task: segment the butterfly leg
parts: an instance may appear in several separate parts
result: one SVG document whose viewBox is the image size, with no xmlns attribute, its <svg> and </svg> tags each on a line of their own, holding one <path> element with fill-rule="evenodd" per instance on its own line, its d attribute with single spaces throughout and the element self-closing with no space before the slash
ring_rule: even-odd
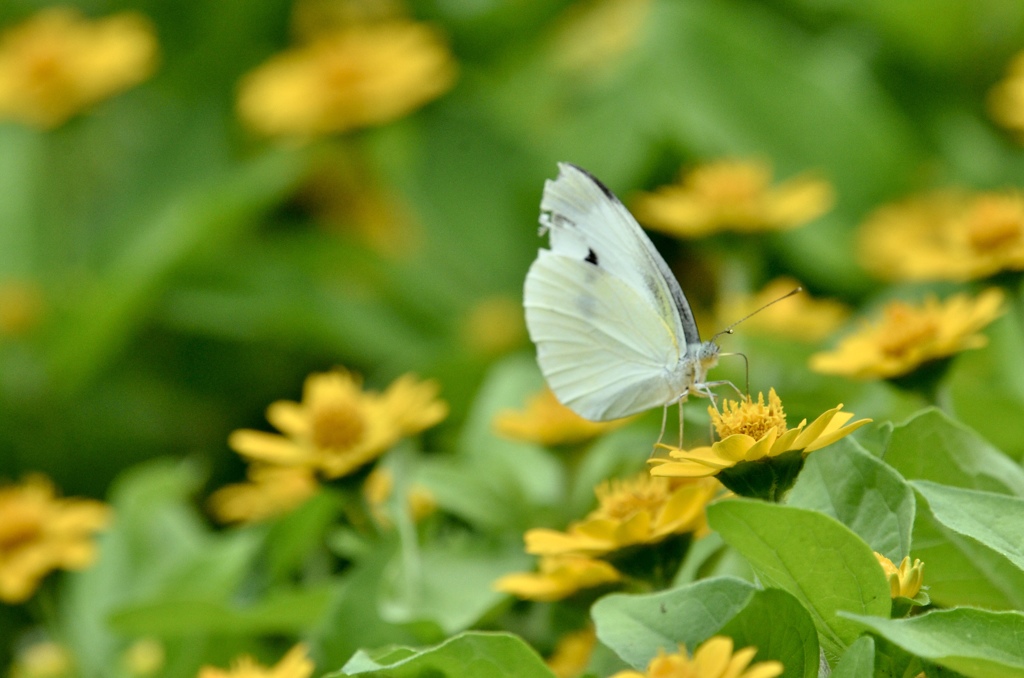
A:
<svg viewBox="0 0 1024 678">
<path fill-rule="evenodd" d="M 679 449 L 683 449 L 684 416 L 684 412 L 683 405 L 685 398 L 680 398 L 678 401 L 678 409 L 679 431 L 679 441 L 678 445 Z"/>
<path fill-rule="evenodd" d="M 662 442 L 664 435 L 666 427 L 667 421 L 667 411 L 670 404 L 666 404 L 663 408 L 663 415 L 658 439 L 654 447 L 657 448 Z M 653 450 L 652 453 L 653 456 Z"/>
</svg>

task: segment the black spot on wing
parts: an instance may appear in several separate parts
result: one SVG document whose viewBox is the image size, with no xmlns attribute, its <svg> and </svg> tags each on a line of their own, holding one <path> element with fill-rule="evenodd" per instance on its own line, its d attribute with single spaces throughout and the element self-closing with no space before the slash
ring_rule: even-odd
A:
<svg viewBox="0 0 1024 678">
<path fill-rule="evenodd" d="M 588 248 L 588 253 L 584 260 L 584 261 L 592 264 L 596 266 L 598 265 L 598 258 L 596 252 L 592 249 Z"/>
<path fill-rule="evenodd" d="M 618 202 L 617 198 L 611 190 L 592 174 L 586 170 L 578 166 L 570 163 L 571 166 L 583 173 L 593 181 L 606 196 L 611 200 Z"/>
</svg>

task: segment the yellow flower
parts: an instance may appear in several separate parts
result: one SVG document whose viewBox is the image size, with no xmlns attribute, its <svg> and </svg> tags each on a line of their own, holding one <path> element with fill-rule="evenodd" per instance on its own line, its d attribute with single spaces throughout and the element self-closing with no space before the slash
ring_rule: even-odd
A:
<svg viewBox="0 0 1024 678">
<path fill-rule="evenodd" d="M 990 114 L 996 122 L 1016 133 L 1024 141 L 1024 51 L 1014 56 L 1009 65 L 1006 78 L 997 84 L 990 92 L 988 102 Z"/>
<path fill-rule="evenodd" d="M 780 662 L 773 660 L 750 664 L 758 651 L 755 647 L 747 647 L 733 654 L 733 639 L 722 636 L 716 636 L 709 639 L 699 646 L 691 659 L 686 652 L 685 646 L 679 645 L 679 654 L 666 654 L 663 649 L 649 664 L 646 673 L 630 670 L 617 672 L 612 678 L 773 678 L 782 674 L 785 669 Z"/>
<path fill-rule="evenodd" d="M 374 468 L 366 478 L 363 485 L 363 496 L 375 521 L 383 528 L 388 528 L 393 524 L 388 503 L 392 496 L 394 488 L 394 477 L 389 469 L 378 466 Z M 436 511 L 437 503 L 432 493 L 424 487 L 415 483 L 406 491 L 406 500 L 407 504 L 403 509 L 409 513 L 413 520 L 417 522 L 430 515 Z"/>
<path fill-rule="evenodd" d="M 0 601 L 11 603 L 23 602 L 30 597 L 46 574 L 55 569 L 79 570 L 88 567 L 96 559 L 96 549 L 93 536 L 108 524 L 111 517 L 109 507 L 98 501 L 72 498 L 58 499 L 51 481 L 40 475 L 31 475 L 22 484 L 0 487 Z"/>
<path fill-rule="evenodd" d="M 876 210 L 861 227 L 859 238 L 859 257 L 864 266 L 873 273 L 887 280 L 943 280 L 964 281 L 984 278 L 1005 270 L 1024 270 L 1024 195 L 1017 191 L 989 192 L 969 195 L 947 191 L 912 197 Z"/>
<path fill-rule="evenodd" d="M 621 575 L 610 563 L 579 555 L 557 555 L 542 557 L 539 562 L 539 573 L 527 572 L 508 574 L 497 580 L 494 585 L 497 590 L 514 595 L 522 599 L 546 602 L 562 600 L 582 590 L 616 582 L 621 579 Z"/>
<path fill-rule="evenodd" d="M 829 336 L 844 322 L 850 311 L 843 303 L 830 299 L 814 299 L 805 291 L 755 314 L 743 323 L 746 331 L 783 336 L 807 342 L 814 342 Z M 737 296 L 723 298 L 717 312 L 721 326 L 726 326 L 760 309 L 801 285 L 796 280 L 786 277 L 781 277 L 772 281 L 756 294 L 745 298 Z"/>
<path fill-rule="evenodd" d="M 54 7 L 39 12 L 24 22 L 9 29 L 0 36 L 0 118 L 12 119 L 42 128 L 55 128 L 87 107 L 141 82 L 150 76 L 155 66 L 157 46 L 153 28 L 146 18 L 136 13 L 127 12 L 92 21 L 84 19 L 74 8 Z"/>
<path fill-rule="evenodd" d="M 527 552 L 538 555 L 560 555 L 571 554 L 597 556 L 631 546 L 657 543 L 674 534 L 693 533 L 699 536 L 707 531 L 705 507 L 722 489 L 718 482 L 712 479 L 690 480 L 671 480 L 643 474 L 628 480 L 616 479 L 602 483 L 595 490 L 600 505 L 585 518 L 570 525 L 564 533 L 544 528 L 530 529 L 524 536 Z"/>
<path fill-rule="evenodd" d="M 552 60 L 556 68 L 590 78 L 604 70 L 637 45 L 649 17 L 652 4 L 650 0 L 586 0 L 570 5 L 557 21 L 553 44 Z"/>
<path fill-rule="evenodd" d="M 480 300 L 471 308 L 462 321 L 461 333 L 464 345 L 474 354 L 493 357 L 507 352 L 521 346 L 526 338 L 522 300 L 508 296 L 492 296 Z"/>
<path fill-rule="evenodd" d="M 359 25 L 318 37 L 305 46 L 292 49 L 273 57 L 246 76 L 241 83 L 237 105 L 240 116 L 253 130 L 266 135 L 301 138 L 345 131 L 355 128 L 388 123 L 404 116 L 448 90 L 454 82 L 456 67 L 441 35 L 429 26 L 409 21 L 398 20 Z"/>
<path fill-rule="evenodd" d="M 125 650 L 121 658 L 122 665 L 128 674 L 134 676 L 146 676 L 154 674 L 164 667 L 166 659 L 166 652 L 162 642 L 152 638 L 144 638 L 135 642 Z"/>
<path fill-rule="evenodd" d="M 553 653 L 545 662 L 556 678 L 576 678 L 584 673 L 589 663 L 597 642 L 595 629 L 591 626 L 580 630 L 568 633 L 560 638 Z"/>
<path fill-rule="evenodd" d="M 721 414 L 709 406 L 709 411 L 720 440 L 711 445 L 690 450 L 672 449 L 669 453 L 670 459 L 652 459 L 651 475 L 671 477 L 697 477 L 712 476 L 743 463 L 776 457 L 788 452 L 800 451 L 804 456 L 833 443 L 871 421 L 867 418 L 847 424 L 854 414 L 840 411 L 841 404 L 821 415 L 808 426 L 805 419 L 792 430 L 788 427 L 781 401 L 772 388 L 766 405 L 762 392 L 756 402 L 749 397 L 744 401 L 725 401 Z"/>
<path fill-rule="evenodd" d="M 309 466 L 332 478 L 347 475 L 376 458 L 399 440 L 402 435 L 414 433 L 440 420 L 447 413 L 447 405 L 435 399 L 436 387 L 432 382 L 418 382 L 408 375 L 399 379 L 383 394 L 362 391 L 360 382 L 349 373 L 340 369 L 332 372 L 311 374 L 305 382 L 302 402 L 277 401 L 267 409 L 267 418 L 283 435 L 245 429 L 232 432 L 228 442 L 232 448 L 249 459 L 279 466 Z"/>
<path fill-rule="evenodd" d="M 679 182 L 639 196 L 633 206 L 638 220 L 651 228 L 679 237 L 699 237 L 725 230 L 749 233 L 754 232 L 791 229 L 819 217 L 830 209 L 834 201 L 833 190 L 827 182 L 806 175 L 797 177 L 772 187 L 770 166 L 756 161 L 732 161 L 726 160 L 700 166 L 681 176 Z"/>
<path fill-rule="evenodd" d="M 319 487 L 311 468 L 304 466 L 277 466 L 257 463 L 250 466 L 247 472 L 248 482 L 229 485 L 214 492 L 209 501 L 211 512 L 222 522 L 254 522 L 285 514 L 296 508 L 317 493 Z"/>
<path fill-rule="evenodd" d="M 502 410 L 496 415 L 493 424 L 495 431 L 503 437 L 550 446 L 575 444 L 600 435 L 623 425 L 634 418 L 628 418 L 607 422 L 594 422 L 584 419 L 560 403 L 549 389 L 545 388 L 528 400 L 525 410 Z"/>
<path fill-rule="evenodd" d="M 198 678 L 309 678 L 313 673 L 315 666 L 308 656 L 308 648 L 303 644 L 298 644 L 291 649 L 274 667 L 266 668 L 258 664 L 250 656 L 243 656 L 237 659 L 230 670 L 224 670 L 206 665 L 199 670 Z"/>
<path fill-rule="evenodd" d="M 34 643 L 19 651 L 11 667 L 10 678 L 70 678 L 75 675 L 73 658 L 66 647 L 58 643 L 47 640 Z"/>
<path fill-rule="evenodd" d="M 882 318 L 871 324 L 864 324 L 860 330 L 842 339 L 835 350 L 816 354 L 811 357 L 811 368 L 819 373 L 840 375 L 861 379 L 893 378 L 908 374 L 923 364 L 967 350 L 984 346 L 988 339 L 978 332 L 1001 314 L 1004 295 L 998 288 L 989 288 L 973 299 L 964 294 L 958 294 L 942 302 L 930 296 L 918 307 L 899 301 L 890 302 L 884 309 Z"/>
<path fill-rule="evenodd" d="M 919 560 L 915 559 L 912 566 L 909 557 L 904 557 L 898 568 L 886 557 L 879 553 L 875 552 L 876 558 L 881 565 L 890 585 L 891 597 L 895 599 L 899 597 L 914 598 L 920 591 L 923 581 L 923 570 L 924 564 Z"/>
</svg>

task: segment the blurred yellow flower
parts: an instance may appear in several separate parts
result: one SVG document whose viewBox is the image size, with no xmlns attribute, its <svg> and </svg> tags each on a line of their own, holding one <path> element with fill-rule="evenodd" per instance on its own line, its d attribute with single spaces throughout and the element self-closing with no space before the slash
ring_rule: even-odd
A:
<svg viewBox="0 0 1024 678">
<path fill-rule="evenodd" d="M 659 458 L 652 459 L 651 475 L 669 477 L 697 477 L 712 476 L 743 462 L 749 462 L 778 456 L 788 452 L 799 450 L 805 455 L 831 444 L 871 421 L 866 418 L 846 425 L 854 417 L 852 413 L 840 412 L 841 404 L 824 413 L 808 426 L 805 419 L 795 428 L 789 429 L 781 400 L 771 388 L 767 405 L 761 392 L 756 402 L 749 397 L 743 401 L 725 401 L 721 413 L 710 407 L 708 409 L 720 440 L 709 446 L 701 447 L 688 451 L 670 448 L 669 459 Z"/>
<path fill-rule="evenodd" d="M 135 642 L 126 649 L 121 658 L 121 664 L 129 675 L 142 677 L 151 675 L 156 673 L 164 667 L 166 659 L 166 653 L 163 643 L 153 638 L 144 638 Z"/>
<path fill-rule="evenodd" d="M 254 130 L 265 135 L 301 138 L 347 131 L 354 128 L 387 123 L 402 117 L 448 90 L 455 80 L 456 66 L 440 34 L 428 25 L 402 20 L 356 25 L 329 35 L 320 35 L 308 44 L 276 55 L 247 75 L 241 82 L 237 105 L 242 120 Z"/>
<path fill-rule="evenodd" d="M 757 652 L 756 647 L 748 647 L 733 653 L 734 644 L 732 639 L 724 636 L 715 636 L 702 643 L 695 651 L 691 660 L 684 646 L 680 645 L 678 654 L 666 654 L 664 650 L 659 650 L 658 656 L 651 660 L 645 673 L 632 670 L 620 671 L 611 678 L 773 678 L 782 674 L 785 669 L 780 662 L 773 660 L 751 664 Z"/>
<path fill-rule="evenodd" d="M 850 313 L 849 308 L 840 302 L 830 299 L 814 299 L 805 291 L 755 314 L 743 323 L 745 331 L 782 336 L 808 342 L 816 342 L 830 335 L 841 326 Z M 799 281 L 786 277 L 779 277 L 769 283 L 756 294 L 744 297 L 736 295 L 725 296 L 719 304 L 717 311 L 720 326 L 727 326 L 767 305 L 800 286 Z"/>
<path fill-rule="evenodd" d="M 363 23 L 401 18 L 408 13 L 402 0 L 296 0 L 292 7 L 291 24 L 293 34 L 302 39 L 308 39 L 327 32 L 332 32 L 355 23 Z"/>
<path fill-rule="evenodd" d="M 595 489 L 600 505 L 585 518 L 569 525 L 565 532 L 542 528 L 530 529 L 524 536 L 527 552 L 545 556 L 570 554 L 598 556 L 630 546 L 657 543 L 674 534 L 693 533 L 699 536 L 707 531 L 705 507 L 722 489 L 715 479 L 681 480 L 652 477 L 646 473 L 628 480 L 616 479 L 604 482 Z"/>
<path fill-rule="evenodd" d="M 577 678 L 583 674 L 590 662 L 597 640 L 595 629 L 591 626 L 583 629 L 565 634 L 559 640 L 552 655 L 546 660 L 547 666 L 557 678 Z"/>
<path fill-rule="evenodd" d="M 85 108 L 141 82 L 150 76 L 155 67 L 157 50 L 156 37 L 151 23 L 141 14 L 127 12 L 96 20 L 86 20 L 72 7 L 53 7 L 39 12 L 24 22 L 8 29 L 0 37 L 0 119 L 10 119 L 43 128 L 57 127 Z"/>
<path fill-rule="evenodd" d="M 1024 194 L 1014 191 L 980 193 L 971 195 L 947 191 L 916 196 L 879 208 L 862 225 L 859 236 L 859 259 L 869 271 L 886 280 L 944 280 L 963 281 L 984 278 L 1005 270 L 1024 271 Z"/>
<path fill-rule="evenodd" d="M 826 374 L 835 374 L 860 379 L 884 379 L 906 375 L 926 363 L 985 345 L 988 339 L 979 331 L 1002 314 L 1004 294 L 997 288 L 989 288 L 973 299 L 965 294 L 957 294 L 942 302 L 933 296 L 927 297 L 922 305 L 914 306 L 901 301 L 890 302 L 883 310 L 883 317 L 874 323 L 865 323 L 860 330 L 842 339 L 834 350 L 812 355 L 810 365 L 813 370 Z"/>
<path fill-rule="evenodd" d="M 924 565 L 921 561 L 916 559 L 911 563 L 909 556 L 903 559 L 898 567 L 882 554 L 875 552 L 876 558 L 881 565 L 889 583 L 891 596 L 894 599 L 899 597 L 914 598 L 919 592 L 922 586 Z"/>
<path fill-rule="evenodd" d="M 413 375 L 407 374 L 400 377 L 391 384 L 382 395 L 381 399 L 385 408 L 392 415 L 401 435 L 406 436 L 418 433 L 437 424 L 447 417 L 449 409 L 446 402 L 438 398 L 440 387 L 438 383 L 432 380 L 420 381 Z"/>
<path fill-rule="evenodd" d="M 96 557 L 95 533 L 103 529 L 111 519 L 110 509 L 99 501 L 74 498 L 57 499 L 52 483 L 42 475 L 30 475 L 20 485 L 0 486 L 0 601 L 13 604 L 25 601 L 33 594 L 44 576 L 54 569 L 81 570 L 92 564 Z"/>
<path fill-rule="evenodd" d="M 291 649 L 275 666 L 268 668 L 262 666 L 249 656 L 243 656 L 235 660 L 230 670 L 225 670 L 214 667 L 206 666 L 202 667 L 198 674 L 198 678 L 309 678 L 315 669 L 315 665 L 308 656 L 308 648 L 303 644 L 298 644 Z"/>
<path fill-rule="evenodd" d="M 526 341 L 526 333 L 522 303 L 520 299 L 501 295 L 487 297 L 480 300 L 470 309 L 462 321 L 461 333 L 465 346 L 474 354 L 493 357 L 520 347 Z"/>
<path fill-rule="evenodd" d="M 636 46 L 640 39 L 651 10 L 651 0 L 583 0 L 570 5 L 556 21 L 552 47 L 552 60 L 556 68 L 587 77 L 591 77 L 616 61 Z"/>
<path fill-rule="evenodd" d="M 24 336 L 36 327 L 41 320 L 45 310 L 42 291 L 36 284 L 26 281 L 12 279 L 0 283 L 0 338 Z"/>
<path fill-rule="evenodd" d="M 828 212 L 834 201 L 834 193 L 830 183 L 804 174 L 772 187 L 772 171 L 769 165 L 755 161 L 723 160 L 699 166 L 681 176 L 678 183 L 661 187 L 653 192 L 640 194 L 633 203 L 633 211 L 639 221 L 649 227 L 677 237 L 695 238 L 726 230 L 748 233 L 790 229 L 806 223 Z"/>
<path fill-rule="evenodd" d="M 278 466 L 310 466 L 330 479 L 347 475 L 376 458 L 405 435 L 414 433 L 439 421 L 447 413 L 447 405 L 435 398 L 437 387 L 433 382 L 419 382 L 409 374 L 400 378 L 384 393 L 364 392 L 359 381 L 349 373 L 340 369 L 332 372 L 311 374 L 305 381 L 302 402 L 280 401 L 271 404 L 267 411 L 267 420 L 285 435 L 244 429 L 233 432 L 228 441 L 233 450 L 252 460 Z"/>
<path fill-rule="evenodd" d="M 1006 77 L 992 88 L 989 94 L 988 103 L 990 114 L 996 122 L 1017 134 L 1018 138 L 1024 142 L 1024 51 L 1014 56 L 1008 65 Z"/>
<path fill-rule="evenodd" d="M 378 466 L 365 479 L 362 490 L 364 498 L 375 521 L 383 528 L 388 528 L 394 523 L 390 514 L 389 501 L 392 497 L 394 489 L 394 476 L 389 469 Z M 406 505 L 402 508 L 409 513 L 413 520 L 417 522 L 430 515 L 436 511 L 437 505 L 436 500 L 431 492 L 423 486 L 413 483 L 406 492 Z"/>
<path fill-rule="evenodd" d="M 560 403 L 550 389 L 545 388 L 528 399 L 525 410 L 504 410 L 497 413 L 493 423 L 495 431 L 503 437 L 550 446 L 559 445 L 568 445 L 582 442 L 624 425 L 634 418 L 628 418 L 607 422 L 592 422 L 581 417 Z"/>
<path fill-rule="evenodd" d="M 214 492 L 209 499 L 210 511 L 222 522 L 256 522 L 288 513 L 317 493 L 319 486 L 311 468 L 306 466 L 282 466 L 254 463 L 247 470 L 248 482 L 229 485 Z"/>
<path fill-rule="evenodd" d="M 514 595 L 522 599 L 546 602 L 562 600 L 582 590 L 616 582 L 621 579 L 621 574 L 610 563 L 579 555 L 554 555 L 540 557 L 538 572 L 525 572 L 508 574 L 497 580 L 494 585 L 497 590 Z"/>
<path fill-rule="evenodd" d="M 10 672 L 10 678 L 70 678 L 76 675 L 73 658 L 66 647 L 58 643 L 47 640 L 28 645 L 19 651 L 12 664 Z"/>
</svg>

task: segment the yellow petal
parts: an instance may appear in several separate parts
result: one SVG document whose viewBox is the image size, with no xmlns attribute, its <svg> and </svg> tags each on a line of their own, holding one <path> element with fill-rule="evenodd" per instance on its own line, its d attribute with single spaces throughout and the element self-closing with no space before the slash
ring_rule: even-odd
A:
<svg viewBox="0 0 1024 678">
<path fill-rule="evenodd" d="M 732 466 L 738 462 L 748 458 L 748 452 L 757 442 L 750 436 L 742 434 L 733 434 L 720 441 L 713 444 L 712 449 L 715 455 L 725 461 L 732 462 L 727 465 Z"/>
<path fill-rule="evenodd" d="M 832 420 L 839 412 L 844 405 L 841 404 L 827 411 L 822 414 L 810 424 L 796 440 L 792 449 L 803 449 L 816 440 L 826 429 Z M 847 419 L 854 416 L 850 413 Z"/>
<path fill-rule="evenodd" d="M 862 419 L 844 427 L 838 428 L 824 434 L 817 440 L 804 448 L 805 453 L 809 453 L 827 446 L 852 433 L 861 427 L 871 422 L 871 419 Z"/>
<path fill-rule="evenodd" d="M 266 462 L 281 466 L 300 465 L 309 462 L 309 455 L 289 439 L 279 435 L 248 429 L 241 429 L 231 433 L 228 439 L 228 445 L 237 452 L 248 458 Z"/>
<path fill-rule="evenodd" d="M 693 478 L 713 476 L 720 470 L 731 465 L 728 464 L 721 464 L 717 466 L 710 466 L 700 462 L 694 461 L 676 461 L 674 462 L 667 462 L 655 467 L 650 470 L 651 475 L 657 477 L 680 477 Z"/>
</svg>

